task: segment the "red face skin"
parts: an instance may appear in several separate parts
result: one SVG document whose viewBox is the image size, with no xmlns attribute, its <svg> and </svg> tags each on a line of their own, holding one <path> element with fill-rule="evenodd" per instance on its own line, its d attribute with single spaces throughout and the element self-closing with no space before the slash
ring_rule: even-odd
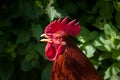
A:
<svg viewBox="0 0 120 80">
<path fill-rule="evenodd" d="M 49 37 L 50 41 L 51 42 L 48 42 L 45 50 L 46 56 L 47 59 L 51 61 L 54 61 L 59 55 L 63 53 L 66 47 L 66 43 L 64 37 L 63 38 L 64 34 L 61 34 L 62 32 L 58 33 L 56 33 L 52 35 Z"/>
</svg>

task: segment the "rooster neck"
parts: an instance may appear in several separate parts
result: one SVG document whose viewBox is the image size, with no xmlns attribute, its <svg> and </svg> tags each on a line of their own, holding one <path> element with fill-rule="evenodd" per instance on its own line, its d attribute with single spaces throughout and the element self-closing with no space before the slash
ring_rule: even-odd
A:
<svg viewBox="0 0 120 80">
<path fill-rule="evenodd" d="M 66 43 L 66 48 L 63 54 L 58 56 L 54 63 L 52 70 L 51 77 L 52 80 L 103 80 L 102 78 L 95 69 L 91 62 L 89 60 L 82 52 L 77 46 L 77 45 L 72 42 L 69 38 L 65 38 L 67 45 Z"/>
<path fill-rule="evenodd" d="M 69 47 L 73 47 L 78 48 L 76 44 L 71 40 L 72 39 L 67 36 L 63 36 L 63 41 L 67 42 L 66 43 L 66 46 Z"/>
</svg>

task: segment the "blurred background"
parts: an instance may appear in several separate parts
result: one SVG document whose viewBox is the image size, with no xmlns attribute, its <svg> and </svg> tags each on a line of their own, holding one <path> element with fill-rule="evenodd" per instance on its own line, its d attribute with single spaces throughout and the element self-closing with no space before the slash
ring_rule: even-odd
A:
<svg viewBox="0 0 120 80">
<path fill-rule="evenodd" d="M 59 18 L 60 17 L 65 18 L 63 17 L 69 16 L 69 20 L 76 19 L 80 22 L 81 28 L 82 29 L 80 35 L 76 38 L 79 42 L 78 43 L 75 39 L 74 41 L 81 49 L 85 54 L 92 62 L 101 75 L 103 76 L 104 80 L 119 80 L 120 78 L 120 0 L 0 0 L 0 80 L 50 80 L 50 73 L 52 64 L 53 63 L 46 60 L 44 51 L 46 43 L 42 43 L 38 40 L 40 40 L 40 35 L 44 32 L 44 28 L 52 21 Z"/>
</svg>

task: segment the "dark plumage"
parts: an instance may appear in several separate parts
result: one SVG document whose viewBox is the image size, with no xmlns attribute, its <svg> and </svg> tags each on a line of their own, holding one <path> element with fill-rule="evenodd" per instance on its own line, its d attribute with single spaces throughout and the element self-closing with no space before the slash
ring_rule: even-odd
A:
<svg viewBox="0 0 120 80">
<path fill-rule="evenodd" d="M 54 65 L 53 66 L 51 76 L 51 80 L 103 80 L 102 78 L 92 64 L 89 60 L 82 52 L 73 42 L 68 39 L 66 39 L 67 44 L 66 47 L 66 48 L 63 54 L 59 55 L 57 59 L 54 61 Z"/>
</svg>

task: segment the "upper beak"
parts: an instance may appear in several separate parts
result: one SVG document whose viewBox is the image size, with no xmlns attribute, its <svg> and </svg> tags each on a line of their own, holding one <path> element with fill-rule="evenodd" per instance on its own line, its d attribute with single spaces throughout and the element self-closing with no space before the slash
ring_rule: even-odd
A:
<svg viewBox="0 0 120 80">
<path fill-rule="evenodd" d="M 47 35 L 45 34 L 43 34 L 39 37 L 44 37 L 44 39 L 39 40 L 42 42 L 51 42 L 51 41 Z"/>
</svg>

